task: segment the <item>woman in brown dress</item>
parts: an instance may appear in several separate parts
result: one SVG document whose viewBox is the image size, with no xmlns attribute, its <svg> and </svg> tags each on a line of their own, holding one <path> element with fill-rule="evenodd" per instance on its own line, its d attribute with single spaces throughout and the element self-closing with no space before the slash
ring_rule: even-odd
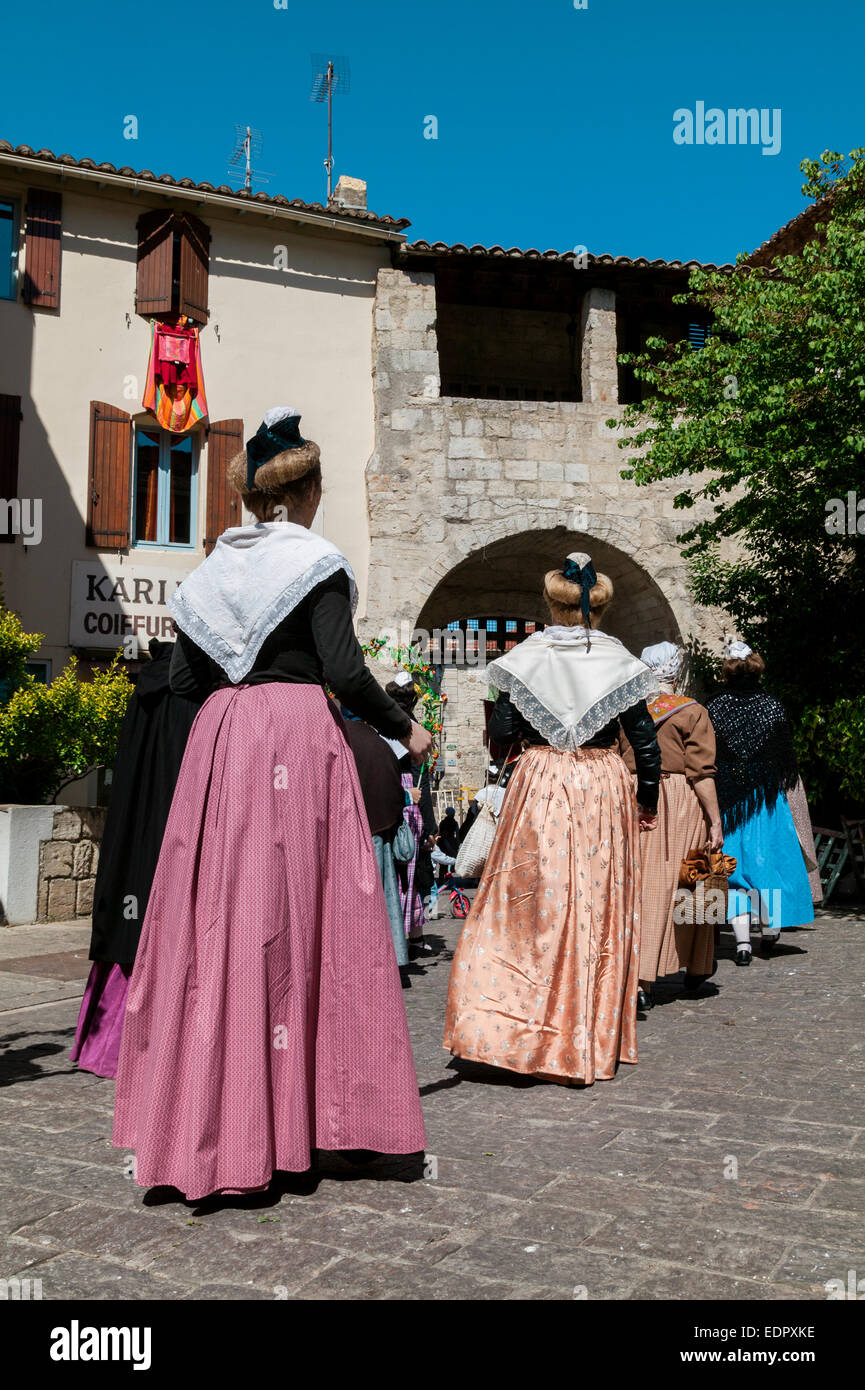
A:
<svg viewBox="0 0 865 1390">
<path fill-rule="evenodd" d="M 612 583 L 596 573 L 588 555 L 574 555 L 545 578 L 545 596 L 553 622 L 488 666 L 489 679 L 499 692 L 488 729 L 497 744 L 525 746 L 509 782 L 484 872 L 454 958 L 448 997 L 444 1045 L 460 1057 L 551 1080 L 586 1083 L 613 1077 L 619 1061 L 637 1062 L 636 1017 L 638 974 L 640 830 L 654 827 L 660 767 L 656 738 L 643 698 L 654 690 L 655 676 L 614 638 L 595 629 L 612 597 Z M 639 774 L 636 792 L 615 744 L 621 721 L 635 750 Z"/>
<path fill-rule="evenodd" d="M 695 700 L 677 693 L 681 666 L 681 651 L 668 641 L 645 648 L 640 657 L 656 676 L 656 691 L 646 704 L 655 726 L 662 762 L 657 833 L 642 839 L 642 930 L 640 950 L 640 1008 L 652 1008 L 651 987 L 656 979 L 685 968 L 685 991 L 696 992 L 714 972 L 714 928 L 711 911 L 705 911 L 706 923 L 679 919 L 700 916 L 692 900 L 688 912 L 676 911 L 679 868 L 688 851 L 710 844 L 714 850 L 722 847 L 723 835 L 715 785 L 715 734 L 706 709 Z M 636 772 L 635 756 L 624 733 L 619 748 L 631 772 Z M 724 914 L 721 910 L 717 925 L 722 926 Z"/>
</svg>

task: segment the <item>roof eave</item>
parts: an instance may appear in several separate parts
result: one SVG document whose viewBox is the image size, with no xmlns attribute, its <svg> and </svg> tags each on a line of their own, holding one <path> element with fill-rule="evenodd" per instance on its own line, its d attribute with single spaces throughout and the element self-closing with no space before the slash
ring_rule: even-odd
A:
<svg viewBox="0 0 865 1390">
<path fill-rule="evenodd" d="M 256 214 L 270 220 L 275 219 L 289 221 L 310 227 L 357 235 L 367 240 L 398 245 L 406 240 L 407 221 L 389 227 L 374 219 L 356 220 L 348 215 L 282 205 L 269 198 L 265 201 L 256 195 L 222 193 L 197 186 L 188 187 L 174 181 L 163 183 L 159 178 L 147 179 L 99 169 L 81 168 L 76 164 L 0 151 L 0 167 L 11 167 L 24 172 L 38 172 L 43 178 L 48 170 L 62 180 L 80 179 L 103 188 L 115 188 L 137 196 L 141 194 L 161 196 L 167 200 L 181 199 L 200 206 L 204 205 L 235 213 Z"/>
</svg>

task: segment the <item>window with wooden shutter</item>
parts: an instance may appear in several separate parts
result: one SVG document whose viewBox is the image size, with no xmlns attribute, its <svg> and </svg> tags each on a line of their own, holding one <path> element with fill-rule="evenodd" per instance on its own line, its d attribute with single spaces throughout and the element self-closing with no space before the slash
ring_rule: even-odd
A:
<svg viewBox="0 0 865 1390">
<path fill-rule="evenodd" d="M 206 555 L 211 552 L 219 535 L 227 528 L 241 524 L 242 512 L 240 497 L 229 484 L 226 477 L 227 466 L 231 459 L 243 449 L 243 421 L 238 419 L 215 422 L 210 425 L 208 435 L 205 537 L 204 546 Z"/>
<path fill-rule="evenodd" d="M 173 279 L 174 213 L 169 208 L 145 212 L 138 218 L 138 259 L 136 301 L 136 312 L 147 317 L 171 312 L 173 299 L 172 286 Z"/>
<path fill-rule="evenodd" d="M 186 314 L 194 322 L 205 324 L 208 317 L 208 297 L 210 232 L 204 223 L 191 214 L 179 214 L 169 208 L 143 213 L 138 221 L 138 264 L 136 312 L 144 317 Z"/>
<path fill-rule="evenodd" d="M 0 499 L 9 503 L 17 497 L 18 485 L 19 441 L 20 421 L 22 417 L 20 397 L 0 394 Z M 4 523 L 0 533 L 0 543 L 14 543 L 15 535 L 10 526 L 6 529 L 6 518 L 11 517 L 8 507 L 4 517 L 0 519 Z"/>
<path fill-rule="evenodd" d="M 118 550 L 128 547 L 129 534 L 132 421 L 128 414 L 106 403 L 91 401 L 90 440 L 90 458 L 88 488 L 87 545 L 106 550 Z"/>
<path fill-rule="evenodd" d="M 196 323 L 206 324 L 208 316 L 208 294 L 210 233 L 205 224 L 191 214 L 178 218 L 179 242 L 179 291 L 178 312 L 186 315 Z"/>
<path fill-rule="evenodd" d="M 62 194 L 50 190 L 30 188 L 27 195 L 25 231 L 25 268 L 22 291 L 24 301 L 36 307 L 58 308 L 60 295 Z"/>
</svg>

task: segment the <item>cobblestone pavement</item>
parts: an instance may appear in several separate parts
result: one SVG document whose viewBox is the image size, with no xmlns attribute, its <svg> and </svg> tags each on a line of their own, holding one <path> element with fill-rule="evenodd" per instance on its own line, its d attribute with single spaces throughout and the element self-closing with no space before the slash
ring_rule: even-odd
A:
<svg viewBox="0 0 865 1390">
<path fill-rule="evenodd" d="M 124 1176 L 129 1157 L 110 1145 L 113 1083 L 76 1071 L 67 1060 L 87 963 L 88 932 L 80 925 L 0 928 L 0 1277 L 41 1277 L 43 1298 L 282 1299 L 826 1299 L 825 1281 L 865 1273 L 865 1135 L 861 1089 L 865 1074 L 862 1016 L 865 918 L 821 913 L 816 929 L 785 933 L 777 956 L 737 970 L 726 944 L 712 997 L 686 1002 L 672 986 L 639 1027 L 640 1063 L 587 1090 L 540 1084 L 452 1060 L 439 1046 L 448 973 L 458 923 L 434 923 L 436 953 L 414 972 L 406 997 L 428 1127 L 427 1177 L 363 1170 L 335 1159 L 325 1176 L 281 1178 L 276 1189 L 257 1198 L 186 1204 L 163 1189 L 147 1193 Z"/>
</svg>

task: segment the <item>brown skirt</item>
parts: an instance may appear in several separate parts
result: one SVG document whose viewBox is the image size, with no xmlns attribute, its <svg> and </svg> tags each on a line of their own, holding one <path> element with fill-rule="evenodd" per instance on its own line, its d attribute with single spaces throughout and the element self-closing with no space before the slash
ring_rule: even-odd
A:
<svg viewBox="0 0 865 1390">
<path fill-rule="evenodd" d="M 615 750 L 583 749 L 570 753 L 537 746 L 523 753 L 512 775 L 487 863 L 455 954 L 448 995 L 444 1045 L 460 1057 L 548 1079 L 590 1082 L 613 1077 L 618 1061 L 637 1062 L 636 1006 L 640 887 L 639 831 L 633 787 L 625 765 Z"/>
<path fill-rule="evenodd" d="M 689 851 L 706 845 L 707 831 L 704 813 L 695 793 L 684 775 L 676 773 L 661 778 L 657 827 L 641 836 L 642 884 L 640 963 L 640 980 L 646 983 L 684 968 L 692 975 L 710 975 L 712 968 L 714 934 L 712 925 L 678 923 L 673 920 L 680 863 Z"/>
</svg>

